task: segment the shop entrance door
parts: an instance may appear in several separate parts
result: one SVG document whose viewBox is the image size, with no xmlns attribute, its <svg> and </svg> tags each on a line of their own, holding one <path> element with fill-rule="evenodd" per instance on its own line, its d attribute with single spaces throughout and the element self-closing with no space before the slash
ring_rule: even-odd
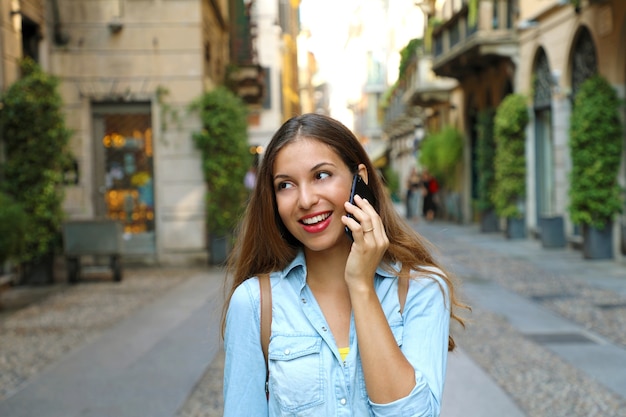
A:
<svg viewBox="0 0 626 417">
<path fill-rule="evenodd" d="M 95 105 L 93 111 L 95 170 L 94 174 L 95 186 L 94 201 L 96 217 L 118 220 L 124 224 L 124 236 L 123 255 L 152 255 L 156 254 L 155 233 L 155 219 L 153 169 L 153 149 L 150 104 L 113 104 L 111 105 Z"/>
</svg>

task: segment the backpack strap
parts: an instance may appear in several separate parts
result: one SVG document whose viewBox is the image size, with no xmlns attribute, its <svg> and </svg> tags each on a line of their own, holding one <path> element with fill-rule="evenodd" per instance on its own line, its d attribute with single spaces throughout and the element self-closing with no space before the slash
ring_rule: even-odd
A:
<svg viewBox="0 0 626 417">
<path fill-rule="evenodd" d="M 408 268 L 404 265 L 403 265 L 399 274 L 398 279 L 398 295 L 400 306 L 400 314 L 402 314 L 403 310 L 406 300 L 408 292 L 409 280 L 410 278 Z"/>
<path fill-rule="evenodd" d="M 267 398 L 269 399 L 269 384 L 268 348 L 271 330 L 272 312 L 272 298 L 269 274 L 259 274 L 260 296 L 260 319 L 261 327 L 260 331 L 261 345 L 265 360 L 266 372 L 265 389 Z"/>
</svg>

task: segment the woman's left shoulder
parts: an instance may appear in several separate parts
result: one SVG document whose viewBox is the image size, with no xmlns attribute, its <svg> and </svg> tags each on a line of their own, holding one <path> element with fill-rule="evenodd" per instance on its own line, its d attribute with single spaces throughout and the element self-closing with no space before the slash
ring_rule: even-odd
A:
<svg viewBox="0 0 626 417">
<path fill-rule="evenodd" d="M 445 273 L 440 269 L 434 266 L 422 266 L 416 270 L 411 270 L 411 278 L 409 281 L 409 293 L 429 294 L 434 295 L 443 293 L 447 298 L 448 294 L 448 284 Z"/>
</svg>

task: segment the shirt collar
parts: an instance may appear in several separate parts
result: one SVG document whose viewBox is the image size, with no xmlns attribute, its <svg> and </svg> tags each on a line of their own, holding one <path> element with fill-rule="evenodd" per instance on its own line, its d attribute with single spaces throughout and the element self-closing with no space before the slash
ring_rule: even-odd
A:
<svg viewBox="0 0 626 417">
<path fill-rule="evenodd" d="M 301 280 L 301 284 L 304 285 L 306 278 L 306 262 L 303 250 L 301 248 L 290 263 L 283 271 L 284 277 L 293 276 L 297 277 Z M 395 263 L 391 265 L 394 272 L 389 272 L 383 268 L 382 264 L 377 267 L 376 275 L 381 278 L 392 278 L 397 276 L 400 269 L 399 263 Z"/>
</svg>

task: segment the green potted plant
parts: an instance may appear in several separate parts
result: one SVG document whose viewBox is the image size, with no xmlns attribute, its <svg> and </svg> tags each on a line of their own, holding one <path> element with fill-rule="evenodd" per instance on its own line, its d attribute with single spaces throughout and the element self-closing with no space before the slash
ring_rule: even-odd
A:
<svg viewBox="0 0 626 417">
<path fill-rule="evenodd" d="M 440 131 L 428 135 L 422 143 L 420 148 L 419 159 L 420 165 L 426 168 L 437 180 L 443 186 L 440 192 L 445 198 L 440 198 L 439 204 L 443 203 L 443 208 L 448 218 L 452 220 L 461 221 L 460 208 L 460 199 L 457 187 L 459 175 L 458 169 L 462 160 L 464 144 L 462 134 L 455 128 L 451 126 L 446 126 Z"/>
<path fill-rule="evenodd" d="M 477 116 L 476 131 L 477 136 L 476 163 L 476 170 L 478 178 L 477 185 L 477 192 L 476 207 L 479 213 L 480 219 L 480 228 L 481 232 L 486 233 L 496 232 L 500 230 L 499 222 L 491 197 L 493 190 L 495 179 L 494 165 L 495 153 L 495 144 L 493 128 L 494 111 L 490 109 L 486 109 L 479 112 Z"/>
<path fill-rule="evenodd" d="M 17 260 L 24 249 L 25 240 L 24 238 L 27 227 L 27 216 L 22 207 L 4 192 L 0 191 L 0 276 L 5 272 L 12 272 L 10 271 L 5 271 L 4 267 L 7 262 Z"/>
<path fill-rule="evenodd" d="M 520 94 L 509 94 L 500 104 L 497 109 L 494 120 L 495 155 L 494 160 L 494 184 L 491 197 L 496 213 L 507 220 L 506 237 L 511 238 L 522 238 L 526 236 L 525 227 L 526 166 L 525 147 L 526 136 L 525 131 L 529 119 L 526 103 L 526 98 Z"/>
<path fill-rule="evenodd" d="M 191 109 L 199 112 L 203 130 L 192 134 L 193 141 L 201 153 L 203 175 L 207 186 L 206 209 L 206 220 L 210 249 L 210 262 L 218 265 L 225 261 L 230 247 L 230 241 L 243 211 L 248 194 L 244 184 L 244 177 L 252 159 L 247 140 L 247 108 L 243 101 L 227 88 L 220 86 L 205 93 L 191 105 Z"/>
<path fill-rule="evenodd" d="M 62 207 L 63 195 L 63 174 L 71 162 L 68 144 L 71 133 L 66 127 L 62 108 L 63 104 L 58 89 L 59 82 L 57 78 L 46 73 L 32 60 L 28 58 L 20 62 L 21 78 L 9 87 L 2 96 L 2 110 L 0 114 L 0 130 L 5 146 L 6 161 L 3 166 L 3 180 L 1 186 L 3 191 L 21 205 L 28 217 L 27 227 L 24 234 L 24 246 L 17 257 L 23 266 L 23 278 L 26 283 L 49 283 L 53 281 L 52 268 L 55 252 L 61 245 L 61 227 L 64 214 Z"/>
<path fill-rule="evenodd" d="M 571 118 L 570 131 L 570 147 L 572 162 L 572 169 L 570 174 L 569 205 L 569 212 L 573 223 L 582 226 L 583 234 L 583 254 L 585 258 L 594 259 L 613 258 L 612 233 L 614 215 L 621 211 L 623 203 L 620 196 L 620 188 L 618 182 L 618 174 L 622 152 L 623 132 L 619 113 L 620 103 L 615 90 L 603 76 L 595 75 L 583 82 L 576 96 Z"/>
</svg>

